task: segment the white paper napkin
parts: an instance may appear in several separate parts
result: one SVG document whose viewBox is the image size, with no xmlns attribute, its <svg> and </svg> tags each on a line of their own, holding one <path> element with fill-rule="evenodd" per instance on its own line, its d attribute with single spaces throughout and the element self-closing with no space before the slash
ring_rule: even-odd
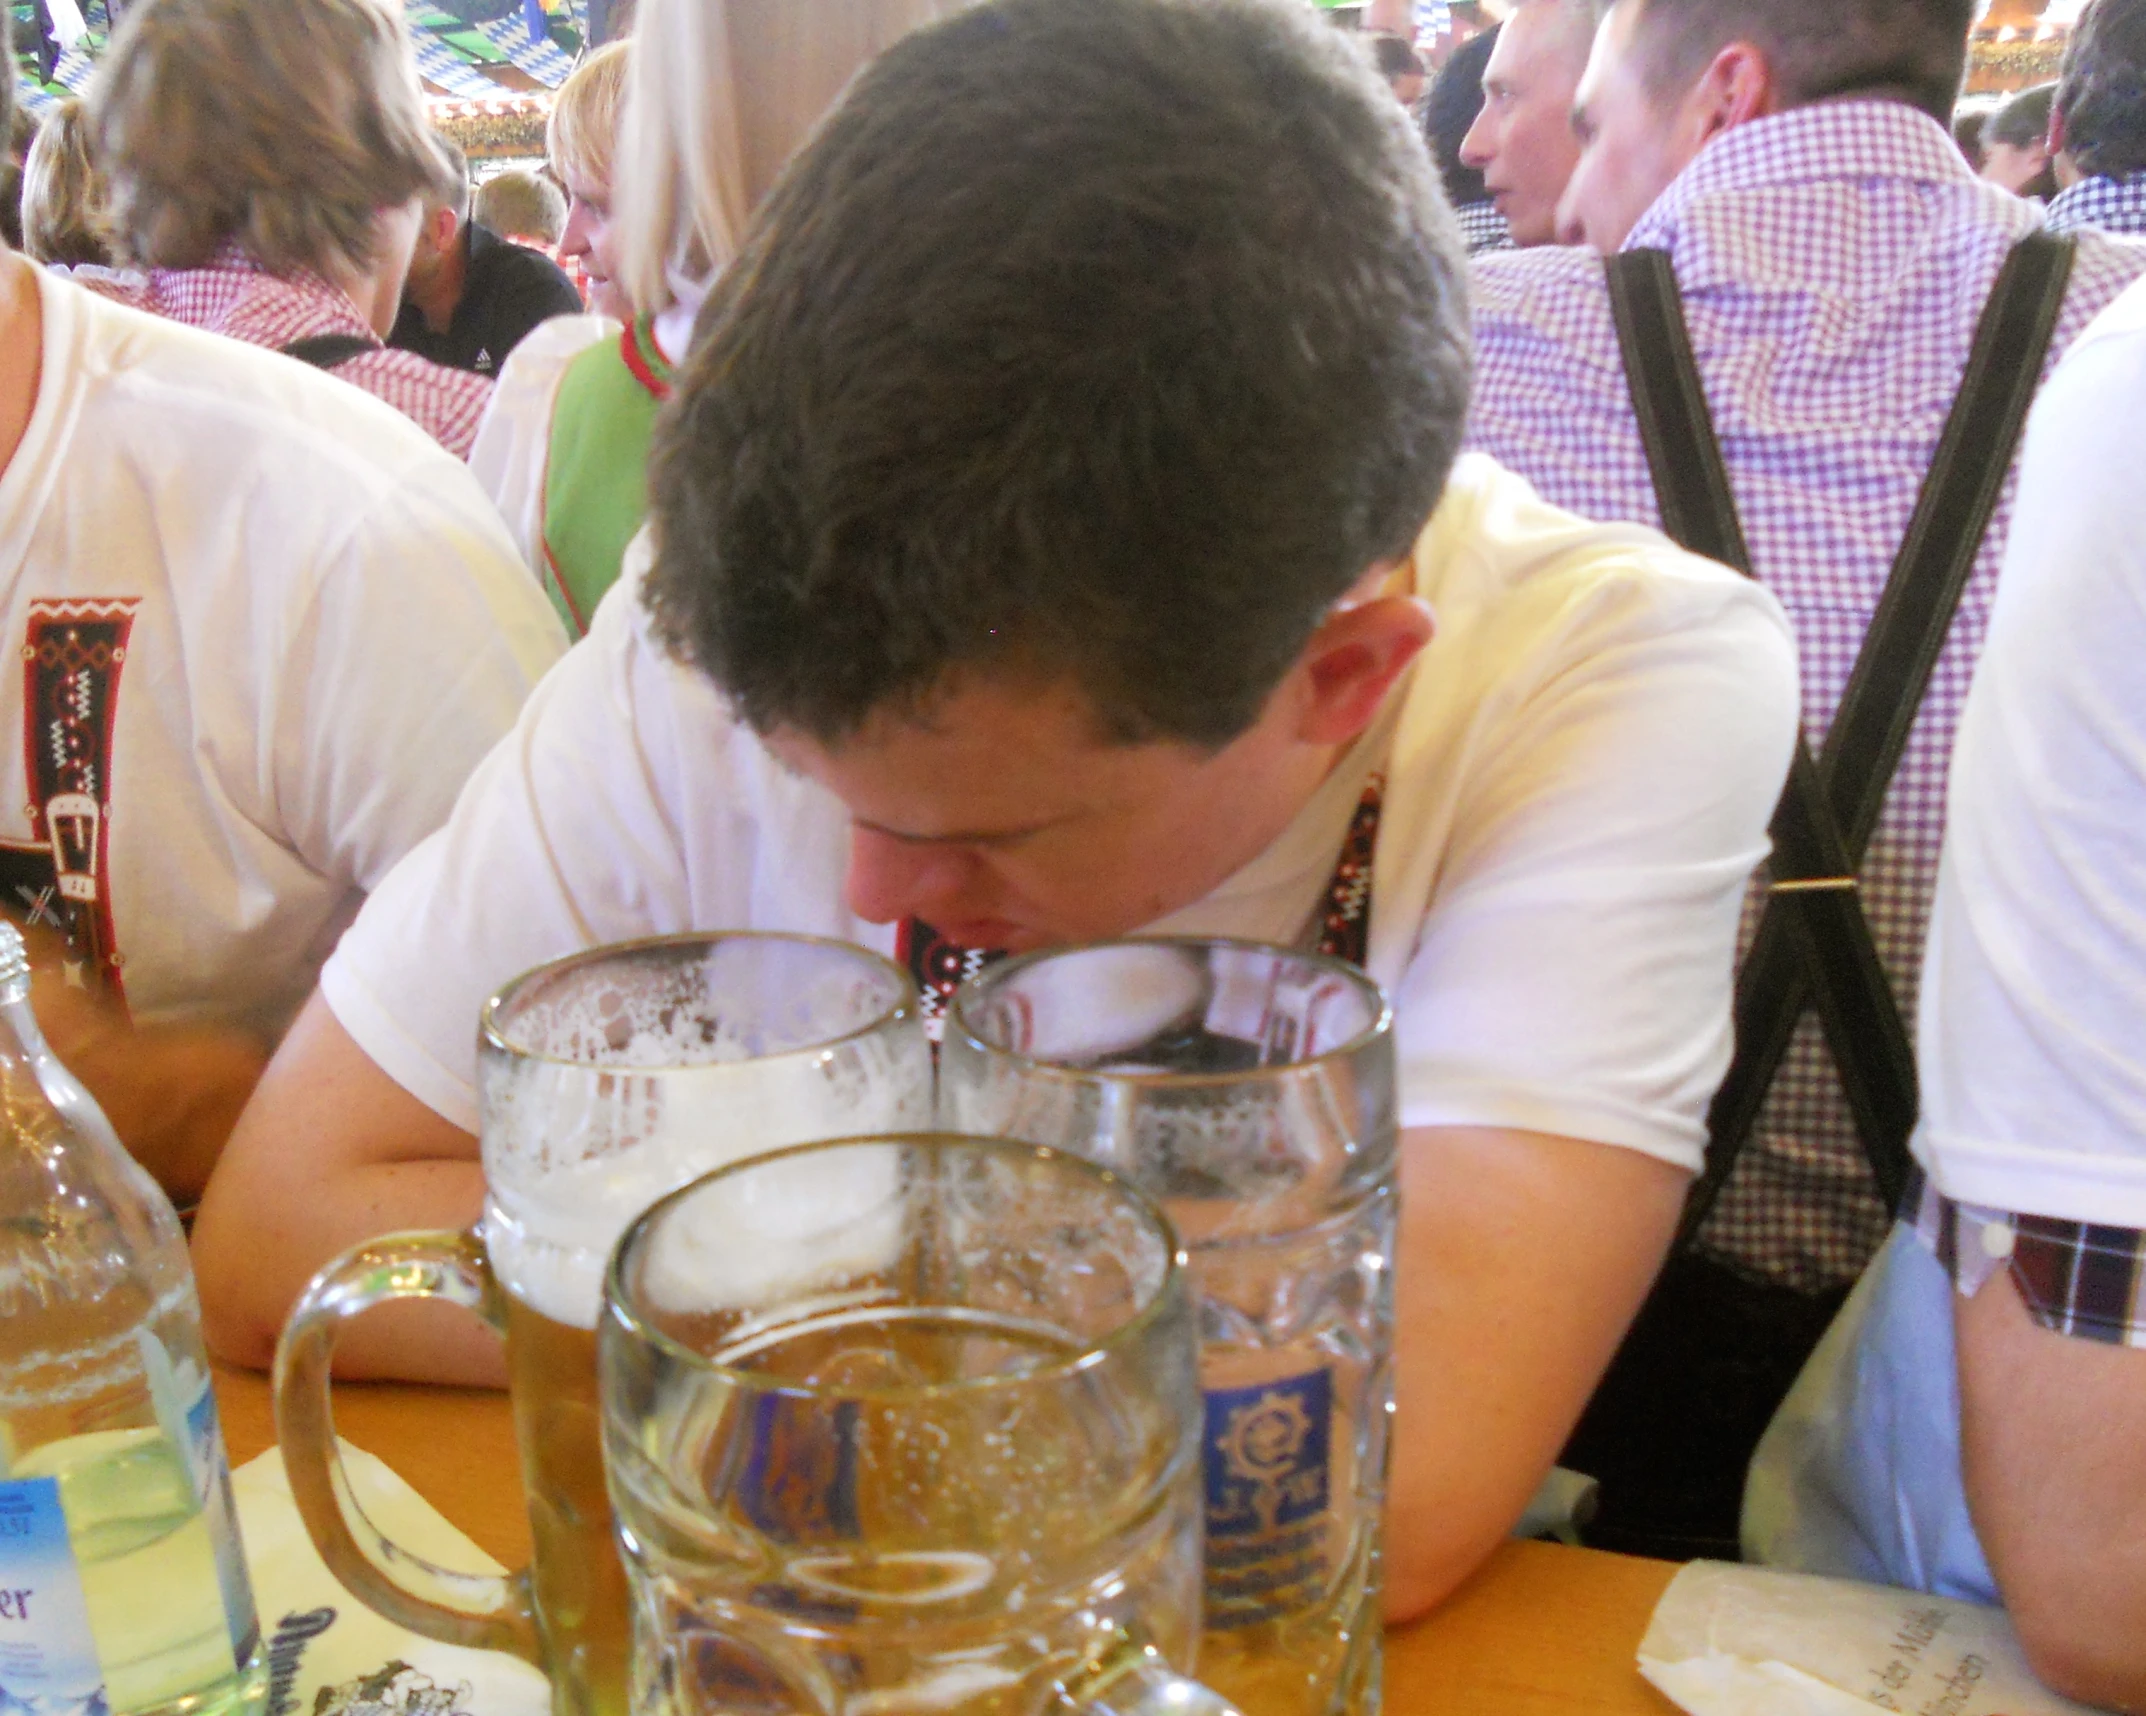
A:
<svg viewBox="0 0 2146 1716">
<path fill-rule="evenodd" d="M 233 1473 L 233 1489 L 272 1679 L 262 1716 L 549 1716 L 549 1683 L 538 1670 L 509 1656 L 436 1643 L 405 1631 L 373 1613 L 343 1589 L 316 1554 L 293 1501 L 279 1451 L 272 1449 Z M 354 1491 L 366 1514 L 397 1543 L 443 1566 L 493 1573 L 502 1570 L 382 1461 L 344 1442 L 341 1453 Z"/>
<path fill-rule="evenodd" d="M 1638 1655 L 1643 1676 L 1692 1716 L 1868 1716 L 1875 1710 L 1929 1716 L 2093 1716 L 2084 1707 L 2050 1693 L 2033 1677 L 2004 1612 L 1899 1589 L 1709 1562 L 1694 1562 L 1677 1574 L 1657 1607 Z"/>
</svg>

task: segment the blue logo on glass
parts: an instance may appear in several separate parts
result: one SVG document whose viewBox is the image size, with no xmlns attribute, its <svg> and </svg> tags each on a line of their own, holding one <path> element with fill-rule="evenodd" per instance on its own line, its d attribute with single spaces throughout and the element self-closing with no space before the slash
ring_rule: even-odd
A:
<svg viewBox="0 0 2146 1716">
<path fill-rule="evenodd" d="M 1262 1536 L 1323 1514 L 1327 1509 L 1331 1404 L 1331 1374 L 1323 1370 L 1244 1388 L 1212 1390 L 1205 1395 L 1204 1458 L 1209 1540 Z"/>
</svg>

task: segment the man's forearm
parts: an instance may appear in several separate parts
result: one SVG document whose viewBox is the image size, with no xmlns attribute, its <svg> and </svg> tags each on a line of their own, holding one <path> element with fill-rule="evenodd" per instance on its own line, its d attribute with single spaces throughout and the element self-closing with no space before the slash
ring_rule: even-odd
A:
<svg viewBox="0 0 2146 1716">
<path fill-rule="evenodd" d="M 1676 1168 L 1629 1150 L 1568 1139 L 1483 1129 L 1429 1129 L 1403 1139 L 1401 1236 L 1397 1272 L 1397 1412 L 1387 1523 L 1388 1618 L 1405 1620 L 1443 1601 L 1509 1534 L 1561 1449 L 1657 1274 L 1676 1223 L 1689 1176 Z"/>
<path fill-rule="evenodd" d="M 1962 1475 L 1970 1511 L 2001 1593 L 2036 1672 L 2056 1690 L 2079 1701 L 2125 1710 L 2146 1710 L 2146 1352 L 2058 1334 L 2033 1323 L 2008 1272 L 1998 1273 L 1956 1311 L 1962 1421 Z"/>
<path fill-rule="evenodd" d="M 229 1362 L 265 1367 L 292 1304 L 316 1271 L 351 1245 L 398 1230 L 467 1228 L 482 1213 L 483 1179 L 476 1141 L 403 1091 L 365 1055 L 316 995 L 291 1030 L 237 1127 L 203 1199 L 194 1237 L 194 1256 L 210 1346 Z M 466 1314 L 439 1307 L 394 1307 L 367 1315 L 338 1347 L 339 1373 L 485 1385 L 502 1380 L 495 1340 Z"/>
</svg>

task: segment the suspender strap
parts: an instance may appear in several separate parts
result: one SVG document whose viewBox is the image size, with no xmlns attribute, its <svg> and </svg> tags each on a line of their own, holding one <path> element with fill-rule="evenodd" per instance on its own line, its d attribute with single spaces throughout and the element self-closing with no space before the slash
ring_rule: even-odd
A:
<svg viewBox="0 0 2146 1716">
<path fill-rule="evenodd" d="M 2007 475 L 2064 298 L 2072 256 L 2070 241 L 2037 232 L 2013 249 L 1984 310 L 1958 396 L 1820 757 L 1800 738 L 1773 823 L 1772 892 L 1739 977 L 1735 1005 L 1736 1057 L 1710 1112 L 1708 1165 L 1687 1209 L 1680 1242 L 1694 1237 L 1730 1176 L 1804 1010 L 1815 1003 L 1881 1195 L 1896 1205 L 1906 1183 L 1917 1104 L 1913 1048 L 1857 894 L 1855 877 Z M 1691 346 L 1670 258 L 1657 250 L 1611 257 L 1607 277 L 1626 371 L 1666 530 L 1681 545 L 1752 575 L 1753 569 Z"/>
<path fill-rule="evenodd" d="M 377 340 L 349 334 L 328 333 L 294 340 L 278 348 L 281 353 L 323 370 L 330 370 L 356 357 L 382 348 Z"/>
</svg>

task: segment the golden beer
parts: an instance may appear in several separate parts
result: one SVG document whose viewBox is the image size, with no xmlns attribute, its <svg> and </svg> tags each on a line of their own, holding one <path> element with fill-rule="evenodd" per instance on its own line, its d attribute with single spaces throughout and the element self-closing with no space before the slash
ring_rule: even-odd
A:
<svg viewBox="0 0 2146 1716">
<path fill-rule="evenodd" d="M 834 1710 L 1021 1716 L 1062 1708 L 1202 1716 L 1223 1706 L 1167 1669 L 1190 1659 L 1198 1631 L 1200 1528 L 1191 1308 L 1166 1225 L 1126 1187 L 1073 1158 L 977 1139 L 938 1137 L 816 1145 L 726 1170 L 665 1201 L 626 1236 L 612 1268 L 600 1341 L 607 1455 L 636 1610 L 635 1705 L 641 1716 L 756 1716 Z M 723 1238 L 788 1207 L 812 1184 L 827 1188 L 804 1269 L 772 1256 L 754 1273 L 701 1265 Z"/>
<path fill-rule="evenodd" d="M 531 1581 L 554 1689 L 554 1708 L 587 1716 L 626 1716 L 629 1709 L 630 1607 L 627 1583 L 613 1538 L 603 1459 L 594 1331 L 560 1324 L 507 1293 L 506 1335 L 512 1402 L 533 1541 Z"/>
<path fill-rule="evenodd" d="M 318 1275 L 296 1307 L 279 1352 L 278 1419 L 294 1496 L 321 1556 L 349 1591 L 401 1627 L 444 1642 L 517 1654 L 551 1677 L 554 1716 L 628 1716 L 631 1607 L 606 1493 L 595 1335 L 605 1262 L 620 1231 L 661 1196 L 717 1165 L 812 1138 L 915 1128 L 931 1115 L 931 1065 L 911 981 L 897 966 L 853 946 L 803 937 L 743 933 L 668 937 L 583 952 L 524 975 L 488 1003 L 481 1020 L 478 1068 L 486 1197 L 481 1233 L 399 1234 L 356 1248 Z M 531 1569 L 508 1579 L 445 1573 L 418 1586 L 397 1574 L 415 1559 L 342 1504 L 329 1393 L 336 1326 L 369 1305 L 406 1297 L 442 1297 L 490 1320 L 504 1337 L 534 1549 Z"/>
</svg>

